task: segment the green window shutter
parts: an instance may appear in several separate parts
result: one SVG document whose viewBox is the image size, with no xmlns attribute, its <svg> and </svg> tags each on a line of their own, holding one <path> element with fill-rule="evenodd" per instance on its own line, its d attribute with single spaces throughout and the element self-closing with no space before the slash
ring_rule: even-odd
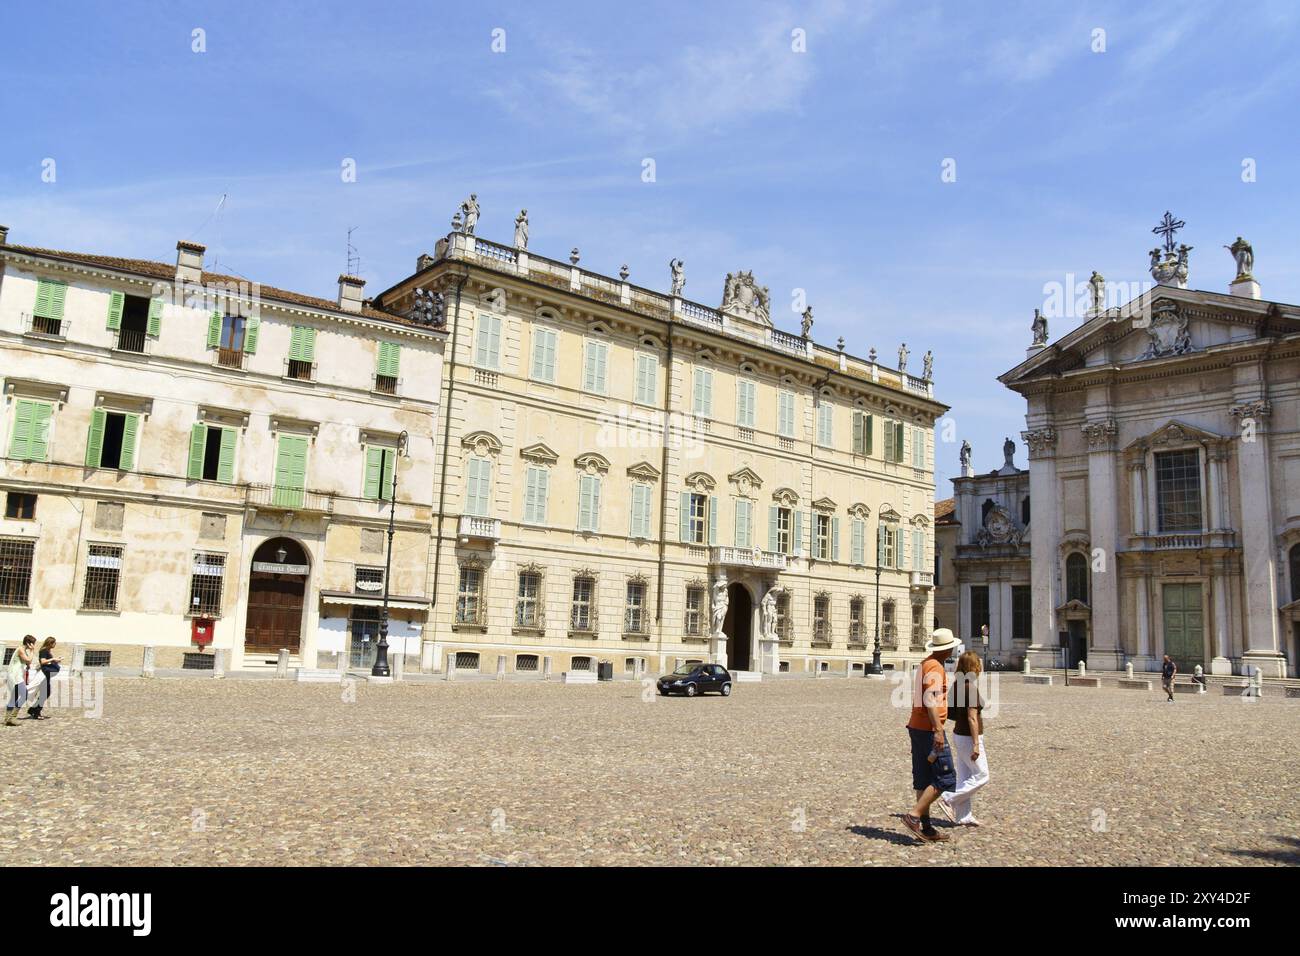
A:
<svg viewBox="0 0 1300 956">
<path fill-rule="evenodd" d="M 382 473 L 384 461 L 383 449 L 378 447 L 367 447 L 365 454 L 363 497 L 367 499 L 380 499 Z"/>
<path fill-rule="evenodd" d="M 859 518 L 853 518 L 851 524 L 851 562 L 855 565 L 864 565 L 864 521 Z"/>
<path fill-rule="evenodd" d="M 94 468 L 100 466 L 103 440 L 106 424 L 106 411 L 100 408 L 96 408 L 92 410 L 86 448 L 85 465 Z"/>
<path fill-rule="evenodd" d="M 197 423 L 192 426 L 191 432 L 187 476 L 191 480 L 202 479 L 203 467 L 206 444 L 206 436 L 207 426 L 202 423 Z"/>
<path fill-rule="evenodd" d="M 380 342 L 379 347 L 377 370 L 378 375 L 397 378 L 400 362 L 400 346 L 396 343 Z"/>
<path fill-rule="evenodd" d="M 223 315 L 220 311 L 215 311 L 210 314 L 208 326 L 207 339 L 207 348 L 215 348 L 219 347 L 222 328 Z"/>
<path fill-rule="evenodd" d="M 775 552 L 779 550 L 779 507 L 774 505 L 769 506 L 768 541 L 768 551 Z"/>
<path fill-rule="evenodd" d="M 549 470 L 538 468 L 537 493 L 536 519 L 538 523 L 544 524 L 548 521 L 549 477 Z"/>
<path fill-rule="evenodd" d="M 874 416 L 868 414 L 865 417 L 865 430 L 866 434 L 865 447 L 865 453 L 868 457 L 873 454 L 874 422 Z"/>
<path fill-rule="evenodd" d="M 246 322 L 244 335 L 243 350 L 245 354 L 251 355 L 256 353 L 257 346 L 260 329 L 260 316 L 254 315 L 248 318 Z"/>
<path fill-rule="evenodd" d="M 907 532 L 900 526 L 896 535 L 896 546 L 895 550 L 896 562 L 897 569 L 908 569 L 907 548 Z"/>
<path fill-rule="evenodd" d="M 107 328 L 110 330 L 116 330 L 120 329 L 125 297 L 123 293 L 117 291 L 110 293 L 110 298 L 107 322 Z"/>
<path fill-rule="evenodd" d="M 578 531 L 588 531 L 591 527 L 592 503 L 591 484 L 592 476 L 582 476 L 580 480 L 578 526 Z"/>
<path fill-rule="evenodd" d="M 793 514 L 792 553 L 797 555 L 803 553 L 802 518 L 802 512 L 794 509 Z"/>
<path fill-rule="evenodd" d="M 305 356 L 303 360 L 309 363 L 314 363 L 314 349 L 317 329 L 308 327 L 304 329 L 303 346 Z"/>
<path fill-rule="evenodd" d="M 904 461 L 904 425 L 900 422 L 896 422 L 894 435 L 895 441 L 895 445 L 894 460 L 900 463 Z"/>
<path fill-rule="evenodd" d="M 717 540 L 718 496 L 710 496 L 708 500 L 708 513 L 707 517 L 708 537 L 708 542 L 710 546 L 716 546 Z"/>
<path fill-rule="evenodd" d="M 314 363 L 314 347 L 316 332 L 314 328 L 303 326 L 294 326 L 291 334 L 290 359 L 307 363 Z"/>
<path fill-rule="evenodd" d="M 18 459 L 28 459 L 29 447 L 34 421 L 34 409 L 35 403 L 27 400 L 18 400 L 15 407 L 13 430 L 11 434 L 10 457 Z"/>
<path fill-rule="evenodd" d="M 136 452 L 138 441 L 139 426 L 140 416 L 135 414 L 127 414 L 124 419 L 124 425 L 119 463 L 119 469 L 127 471 L 134 470 Z"/>
<path fill-rule="evenodd" d="M 679 540 L 683 543 L 691 543 L 690 530 L 690 511 L 691 497 L 689 492 L 680 492 L 679 519 Z"/>
<path fill-rule="evenodd" d="M 837 563 L 840 559 L 839 536 L 840 518 L 837 516 L 831 518 L 831 545 L 830 560 Z"/>
<path fill-rule="evenodd" d="M 306 437 L 283 435 L 279 439 L 276 465 L 274 502 L 279 505 L 301 506 L 303 499 L 302 492 L 305 488 L 307 441 Z"/>
<path fill-rule="evenodd" d="M 600 526 L 600 504 L 601 482 L 600 478 L 596 476 L 589 476 L 592 488 L 591 499 L 591 511 L 592 519 L 591 530 L 598 533 Z"/>
<path fill-rule="evenodd" d="M 884 567 L 885 551 L 886 525 L 882 521 L 878 525 L 876 567 Z"/>
<path fill-rule="evenodd" d="M 38 280 L 37 294 L 35 303 L 34 314 L 38 316 L 59 320 L 63 318 L 67 287 L 65 282 L 46 280 Z"/>
<path fill-rule="evenodd" d="M 41 316 L 49 316 L 51 307 L 51 303 L 52 283 L 47 280 L 38 280 L 36 297 L 33 311 L 34 315 Z"/>
<path fill-rule="evenodd" d="M 67 288 L 67 283 L 63 282 L 52 283 L 50 304 L 51 312 L 50 317 L 61 320 L 64 314 L 64 310 Z"/>
<path fill-rule="evenodd" d="M 28 450 L 29 460 L 38 461 L 46 461 L 48 457 L 48 444 L 50 420 L 52 416 L 52 405 L 36 401 L 33 405 L 33 413 Z"/>
<path fill-rule="evenodd" d="M 217 475 L 217 480 L 224 483 L 234 483 L 234 463 L 236 444 L 238 434 L 235 428 L 222 428 Z"/>
<path fill-rule="evenodd" d="M 162 313 L 164 302 L 163 298 L 155 298 L 150 300 L 147 322 L 147 335 L 155 338 L 160 335 Z"/>
</svg>

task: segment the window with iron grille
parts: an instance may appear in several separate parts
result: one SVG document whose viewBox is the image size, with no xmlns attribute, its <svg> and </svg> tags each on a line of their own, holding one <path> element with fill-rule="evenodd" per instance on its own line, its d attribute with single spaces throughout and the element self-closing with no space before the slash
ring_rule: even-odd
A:
<svg viewBox="0 0 1300 956">
<path fill-rule="evenodd" d="M 518 584 L 515 619 L 515 626 L 522 628 L 540 628 L 542 619 L 540 598 L 541 590 L 541 574 L 533 571 L 521 571 L 518 577 Z"/>
<path fill-rule="evenodd" d="M 465 670 L 478 671 L 480 668 L 480 655 L 476 652 L 462 652 L 456 652 L 455 659 L 455 668 L 458 670 Z"/>
<path fill-rule="evenodd" d="M 590 671 L 592 666 L 592 658 L 584 656 L 579 656 L 571 658 L 570 669 L 576 671 Z"/>
<path fill-rule="evenodd" d="M 912 633 L 911 642 L 913 647 L 920 647 L 924 645 L 926 640 L 924 619 L 925 605 L 912 605 L 912 620 L 911 629 Z"/>
<path fill-rule="evenodd" d="M 895 647 L 897 638 L 895 616 L 895 602 L 891 599 L 884 602 L 881 608 L 881 635 L 882 645 Z"/>
<path fill-rule="evenodd" d="M 1200 485 L 1200 463 L 1199 452 L 1195 450 L 1156 453 L 1155 458 L 1158 507 L 1158 525 L 1161 533 L 1193 531 L 1200 531 L 1202 527 Z"/>
<path fill-rule="evenodd" d="M 570 629 L 577 632 L 591 632 L 595 630 L 594 601 L 595 580 L 590 577 L 576 577 L 573 583 Z"/>
<path fill-rule="evenodd" d="M 8 492 L 6 498 L 6 518 L 21 520 L 32 520 L 35 516 L 36 502 L 37 498 L 35 494 L 16 492 Z"/>
<path fill-rule="evenodd" d="M 684 629 L 687 636 L 701 636 L 703 627 L 704 587 L 687 587 L 686 592 L 685 619 Z"/>
<path fill-rule="evenodd" d="M 83 667 L 87 668 L 100 667 L 109 667 L 111 660 L 111 650 L 88 650 L 84 652 Z"/>
<path fill-rule="evenodd" d="M 828 595 L 821 594 L 814 597 L 814 640 L 821 642 L 830 642 L 830 599 Z"/>
<path fill-rule="evenodd" d="M 537 655 L 527 654 L 520 654 L 516 656 L 516 664 L 515 668 L 516 672 L 536 672 L 539 668 L 539 659 Z"/>
<path fill-rule="evenodd" d="M 182 669 L 193 670 L 214 670 L 215 655 L 198 652 L 183 653 L 183 658 Z"/>
<path fill-rule="evenodd" d="M 122 567 L 123 547 L 116 545 L 89 545 L 82 608 L 89 610 L 116 610 L 118 605 L 118 596 Z"/>
<path fill-rule="evenodd" d="M 849 605 L 849 639 L 851 643 L 864 643 L 863 613 L 864 603 L 862 598 L 852 598 Z"/>
<path fill-rule="evenodd" d="M 460 571 L 457 599 L 456 616 L 456 624 L 481 624 L 483 619 L 482 585 L 483 571 L 477 568 L 463 567 Z"/>
<path fill-rule="evenodd" d="M 219 617 L 221 613 L 225 564 L 225 556 L 221 554 L 205 553 L 195 553 L 193 560 L 190 597 L 190 613 L 195 616 L 208 617 Z"/>
<path fill-rule="evenodd" d="M 379 567 L 355 566 L 354 588 L 356 592 L 369 594 L 380 593 L 384 590 L 384 569 Z"/>
<path fill-rule="evenodd" d="M 29 602 L 34 547 L 35 541 L 7 538 L 0 538 L 0 605 L 13 606 L 27 606 Z"/>
<path fill-rule="evenodd" d="M 647 586 L 644 582 L 631 581 L 627 583 L 626 594 L 625 621 L 624 627 L 625 633 L 640 634 L 646 631 L 646 617 L 645 610 Z"/>
</svg>

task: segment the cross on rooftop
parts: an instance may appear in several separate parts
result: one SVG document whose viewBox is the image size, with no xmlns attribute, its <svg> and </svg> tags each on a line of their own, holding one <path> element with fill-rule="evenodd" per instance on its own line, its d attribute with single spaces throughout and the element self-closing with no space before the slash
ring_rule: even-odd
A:
<svg viewBox="0 0 1300 956">
<path fill-rule="evenodd" d="M 1177 231 L 1185 226 L 1185 222 L 1181 220 L 1175 220 L 1167 210 L 1162 220 L 1152 231 L 1155 234 L 1164 236 L 1164 252 L 1171 254 L 1175 251 L 1174 235 Z"/>
</svg>

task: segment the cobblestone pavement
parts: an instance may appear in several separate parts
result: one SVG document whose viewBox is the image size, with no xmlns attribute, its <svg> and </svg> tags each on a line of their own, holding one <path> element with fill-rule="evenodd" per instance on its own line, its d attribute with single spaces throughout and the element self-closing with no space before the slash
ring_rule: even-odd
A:
<svg viewBox="0 0 1300 956">
<path fill-rule="evenodd" d="M 492 683 L 356 684 L 351 704 L 339 686 L 238 680 L 108 679 L 100 720 L 63 708 L 50 720 L 0 729 L 0 754 L 7 779 L 0 811 L 0 859 L 23 864 L 885 864 L 1300 864 L 1296 792 L 1300 785 L 1300 700 L 1182 696 L 1167 705 L 1158 691 L 1027 686 L 1008 676 L 986 740 L 993 780 L 975 803 L 984 828 L 951 830 L 949 845 L 915 845 L 898 818 L 911 801 L 905 713 L 891 705 L 891 683 L 864 679 L 780 680 L 740 685 L 731 699 L 646 699 L 639 684 Z"/>
</svg>

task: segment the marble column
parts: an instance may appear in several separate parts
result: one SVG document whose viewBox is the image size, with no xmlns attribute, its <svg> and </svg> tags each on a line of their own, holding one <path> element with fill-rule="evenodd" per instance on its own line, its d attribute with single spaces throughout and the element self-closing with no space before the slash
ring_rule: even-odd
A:
<svg viewBox="0 0 1300 956">
<path fill-rule="evenodd" d="M 1242 664 L 1257 667 L 1265 677 L 1286 677 L 1285 661 L 1280 652 L 1275 577 L 1275 527 L 1273 519 L 1267 431 L 1266 426 L 1271 410 L 1268 401 L 1253 400 L 1232 407 L 1233 418 L 1253 421 L 1252 429 L 1238 440 L 1238 481 L 1242 489 L 1240 537 L 1245 579 L 1247 622 Z"/>
<path fill-rule="evenodd" d="M 1133 662 L 1136 670 L 1154 670 L 1155 661 L 1151 651 L 1150 615 L 1149 604 L 1149 586 L 1145 569 L 1135 577 L 1135 584 L 1137 641 L 1137 660 Z"/>
<path fill-rule="evenodd" d="M 1056 474 L 1055 454 L 1057 434 L 1051 426 L 1021 432 L 1030 460 L 1030 494 L 1032 510 L 1031 577 L 1031 607 L 1032 625 L 1027 657 L 1032 667 L 1050 668 L 1059 664 L 1059 643 L 1055 609 L 1058 603 L 1056 589 L 1059 542 L 1059 492 Z"/>
<path fill-rule="evenodd" d="M 1133 665 L 1136 671 L 1149 671 L 1155 669 L 1155 660 L 1151 648 L 1150 605 L 1150 568 L 1144 560 L 1128 566 L 1132 584 L 1135 616 L 1134 625 L 1136 635 Z M 1148 533 L 1147 496 L 1147 472 L 1146 461 L 1148 448 L 1144 441 L 1128 447 L 1125 454 L 1129 473 L 1131 534 L 1142 537 Z"/>
<path fill-rule="evenodd" d="M 1087 655 L 1089 665 L 1092 670 L 1121 670 L 1124 656 L 1119 645 L 1119 578 L 1117 556 L 1119 545 L 1117 478 L 1118 463 L 1115 448 L 1118 426 L 1112 417 L 1086 423 L 1082 428 L 1089 445 L 1088 471 L 1089 493 L 1089 537 L 1094 554 L 1101 548 L 1104 564 L 1100 570 L 1094 568 L 1091 574 L 1091 640 Z"/>
</svg>

